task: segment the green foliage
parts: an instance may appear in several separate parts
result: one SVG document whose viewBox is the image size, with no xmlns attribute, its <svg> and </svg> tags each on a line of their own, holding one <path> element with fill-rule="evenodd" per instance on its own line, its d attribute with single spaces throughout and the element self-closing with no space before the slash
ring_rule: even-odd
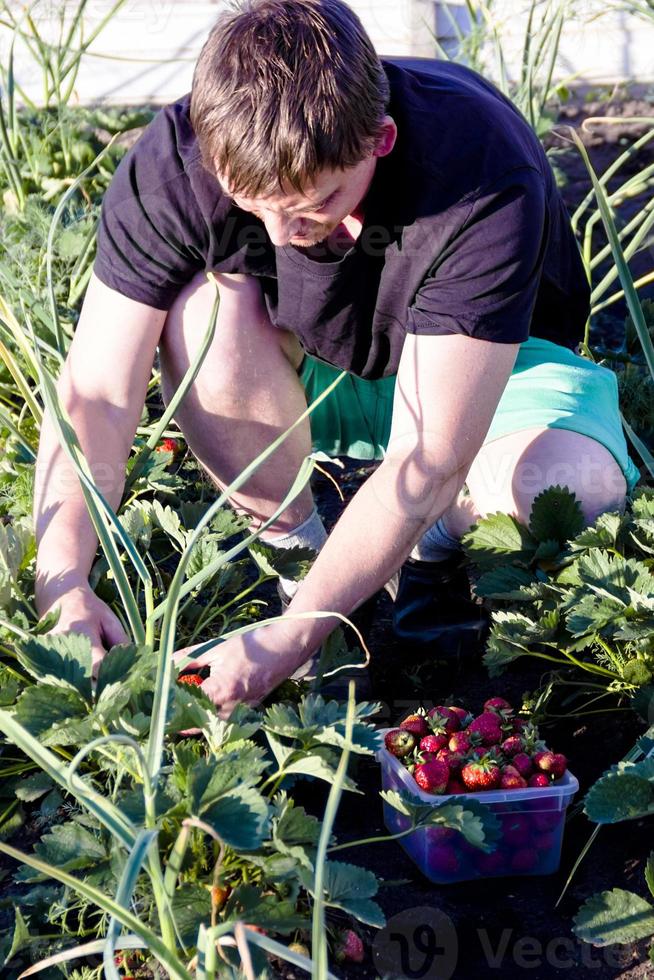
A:
<svg viewBox="0 0 654 980">
<path fill-rule="evenodd" d="M 590 527 L 584 527 L 578 500 L 566 488 L 552 487 L 540 494 L 534 501 L 528 529 L 505 515 L 495 514 L 479 521 L 462 539 L 466 555 L 482 571 L 474 587 L 478 595 L 493 602 L 492 627 L 484 660 L 492 676 L 498 676 L 510 663 L 523 656 L 540 657 L 567 668 L 585 670 L 607 686 L 607 690 L 635 695 L 654 678 L 654 577 L 652 567 L 654 532 L 654 492 L 645 488 L 638 489 L 625 513 L 602 513 Z"/>
<path fill-rule="evenodd" d="M 574 919 L 574 932 L 583 941 L 600 947 L 618 943 L 626 944 L 636 942 L 654 935 L 654 906 L 634 893 L 619 888 L 615 888 L 610 891 L 595 894 L 585 902 Z"/>
</svg>

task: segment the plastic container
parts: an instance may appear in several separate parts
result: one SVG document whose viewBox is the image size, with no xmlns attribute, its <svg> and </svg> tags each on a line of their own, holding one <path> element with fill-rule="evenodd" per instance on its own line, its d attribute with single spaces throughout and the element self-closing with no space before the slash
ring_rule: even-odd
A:
<svg viewBox="0 0 654 980">
<path fill-rule="evenodd" d="M 556 872 L 559 868 L 566 810 L 579 788 L 578 780 L 570 771 L 546 788 L 532 788 L 437 796 L 422 791 L 399 760 L 383 747 L 376 756 L 382 767 L 382 789 L 410 793 L 420 803 L 437 805 L 446 800 L 460 802 L 473 798 L 496 813 L 502 825 L 502 834 L 493 853 L 487 853 L 469 844 L 458 830 L 439 827 L 422 827 L 398 840 L 409 856 L 428 879 L 438 885 L 484 878 L 512 875 L 544 875 Z M 390 833 L 397 833 L 407 829 L 411 824 L 410 818 L 384 803 L 384 822 Z"/>
</svg>

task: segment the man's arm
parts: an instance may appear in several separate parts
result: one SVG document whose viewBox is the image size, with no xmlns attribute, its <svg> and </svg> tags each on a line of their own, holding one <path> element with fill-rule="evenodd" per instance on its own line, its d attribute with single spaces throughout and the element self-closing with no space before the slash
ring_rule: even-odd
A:
<svg viewBox="0 0 654 980">
<path fill-rule="evenodd" d="M 222 709 L 225 718 L 238 700 L 258 701 L 303 662 L 339 623 L 335 618 L 292 620 L 291 614 L 325 610 L 348 614 L 385 584 L 406 558 L 427 527 L 436 521 L 454 500 L 485 437 L 517 356 L 519 344 L 500 344 L 459 335 L 431 336 L 407 335 L 397 378 L 392 429 L 387 455 L 375 472 L 367 479 L 339 519 L 282 620 L 226 642 L 194 663 L 211 663 L 212 673 L 202 687 Z"/>
<path fill-rule="evenodd" d="M 56 388 L 69 415 L 96 482 L 113 508 L 118 506 L 124 486 L 125 465 L 143 407 L 153 359 L 167 313 L 126 298 L 92 275 L 73 342 Z M 37 543 L 36 605 L 40 614 L 59 604 L 61 611 L 57 632 L 73 629 L 89 634 L 97 661 L 105 646 L 125 639 L 120 622 L 89 588 L 88 576 L 98 544 L 76 474 L 61 447 L 48 417 L 44 418 L 36 467 L 34 513 Z"/>
</svg>

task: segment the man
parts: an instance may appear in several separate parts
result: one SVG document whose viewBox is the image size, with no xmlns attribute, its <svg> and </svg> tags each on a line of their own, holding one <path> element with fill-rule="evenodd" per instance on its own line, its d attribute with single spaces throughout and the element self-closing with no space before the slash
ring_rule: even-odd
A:
<svg viewBox="0 0 654 980">
<path fill-rule="evenodd" d="M 221 296 L 216 337 L 195 383 L 176 417 L 193 452 L 217 484 L 224 486 L 300 414 L 341 368 L 350 373 L 307 425 L 298 428 L 232 501 L 259 522 L 273 514 L 311 447 L 383 460 L 346 508 L 328 540 L 307 488 L 264 535 L 273 546 L 310 545 L 321 553 L 289 606 L 289 613 L 325 610 L 348 614 L 403 568 L 396 625 L 399 633 L 430 629 L 440 586 L 456 577 L 458 538 L 479 515 L 503 509 L 525 521 L 534 496 L 551 483 L 565 483 L 578 495 L 588 520 L 623 503 L 638 474 L 626 451 L 618 414 L 615 377 L 574 354 L 588 313 L 588 287 L 564 208 L 542 148 L 522 117 L 491 85 L 465 68 L 436 62 L 410 67 L 379 60 L 356 15 L 340 0 L 247 0 L 242 9 L 221 15 L 198 60 L 191 95 L 162 110 L 121 164 L 104 201 L 96 264 L 59 389 L 89 460 L 113 475 L 107 498 L 118 505 L 127 457 L 158 346 L 166 398 L 179 382 L 204 335 L 215 289 L 205 272 L 211 270 Z M 118 621 L 89 588 L 87 579 L 96 544 L 85 506 L 49 427 L 45 424 L 37 463 L 38 609 L 61 608 L 58 630 L 82 630 L 92 638 L 95 656 L 125 637 Z M 204 688 L 226 716 L 238 700 L 256 701 L 308 661 L 337 620 L 288 618 L 224 643 L 208 656 L 212 669 Z"/>
</svg>

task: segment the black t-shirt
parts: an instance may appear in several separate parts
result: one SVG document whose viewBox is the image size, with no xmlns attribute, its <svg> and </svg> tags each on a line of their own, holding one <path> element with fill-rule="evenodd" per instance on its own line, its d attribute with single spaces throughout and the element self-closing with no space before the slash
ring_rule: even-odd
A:
<svg viewBox="0 0 654 980">
<path fill-rule="evenodd" d="M 330 263 L 313 259 L 294 246 L 273 247 L 260 220 L 236 207 L 201 162 L 189 115 L 189 95 L 161 110 L 119 166 L 103 201 L 95 273 L 104 283 L 128 297 L 159 309 L 167 310 L 184 284 L 203 269 L 259 276 L 272 323 L 296 334 L 307 353 L 368 379 L 396 373 L 406 333 L 439 335 L 458 333 L 502 343 L 522 343 L 531 334 L 574 349 L 582 337 L 589 304 L 588 284 L 567 215 L 542 146 L 522 116 L 489 82 L 462 66 L 431 60 L 384 59 L 392 93 L 388 111 L 398 126 L 398 139 L 390 154 L 377 160 L 374 176 L 363 205 L 363 229 L 350 250 Z"/>
</svg>

